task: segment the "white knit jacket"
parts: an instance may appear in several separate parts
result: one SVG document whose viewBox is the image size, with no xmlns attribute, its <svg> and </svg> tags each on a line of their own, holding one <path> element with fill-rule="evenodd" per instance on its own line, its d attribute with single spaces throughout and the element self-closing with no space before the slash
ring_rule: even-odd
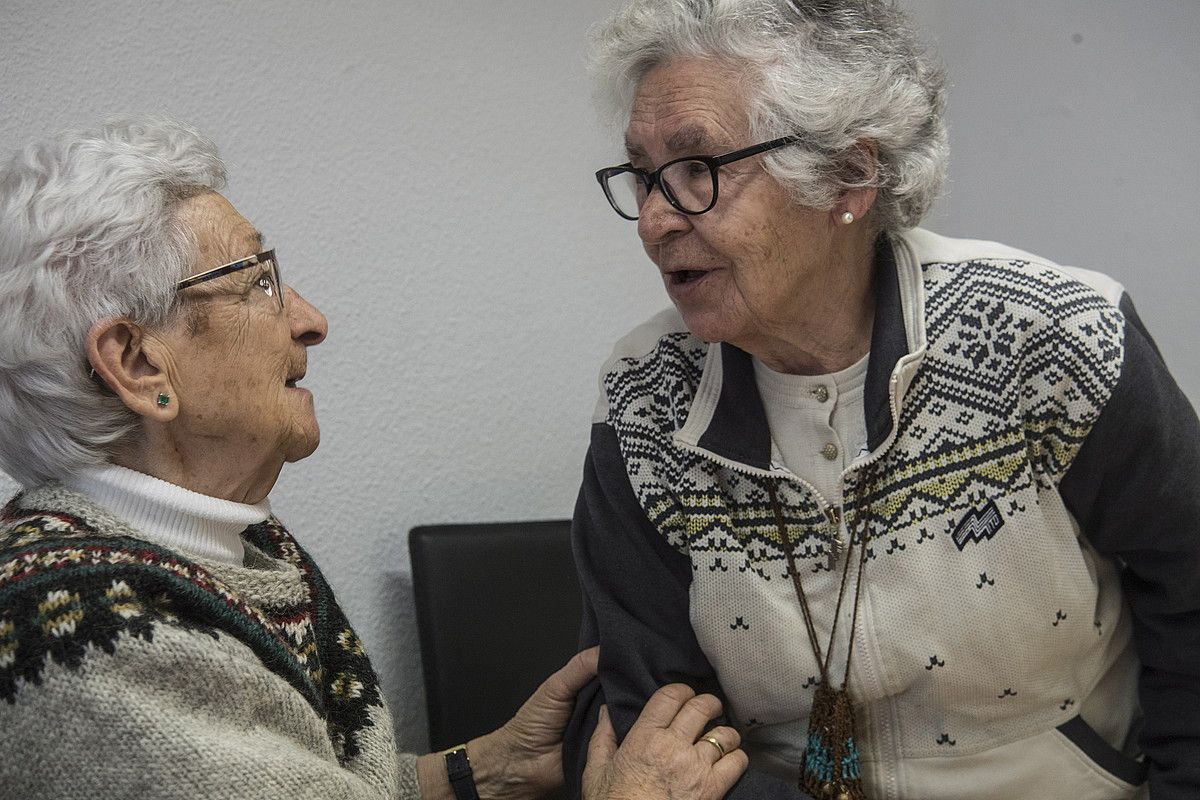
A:
<svg viewBox="0 0 1200 800">
<path fill-rule="evenodd" d="M 842 475 L 843 502 L 822 496 L 783 466 L 772 441 L 747 354 L 729 345 L 707 345 L 690 334 L 672 309 L 622 339 L 601 373 L 602 391 L 575 522 L 575 549 L 586 600 L 583 643 L 601 645 L 599 703 L 605 700 L 619 731 L 626 729 L 655 685 L 679 679 L 721 693 L 753 762 L 733 797 L 795 797 L 813 689 L 819 678 L 769 497 L 776 493 L 823 648 L 833 623 L 842 563 L 828 568 L 831 542 L 868 531 L 868 554 L 849 685 L 857 706 L 863 779 L 872 800 L 967 800 L 1067 797 L 1076 800 L 1131 798 L 1148 777 L 1154 800 L 1200 797 L 1200 426 L 1117 283 L 1097 273 L 1063 267 L 999 244 L 948 239 L 916 229 L 881 243 L 875 320 L 864 400 L 869 448 Z M 833 680 L 840 685 L 852 604 L 846 601 L 832 653 Z M 568 759 L 579 772 L 590 727 L 583 713 L 568 738 Z"/>
</svg>

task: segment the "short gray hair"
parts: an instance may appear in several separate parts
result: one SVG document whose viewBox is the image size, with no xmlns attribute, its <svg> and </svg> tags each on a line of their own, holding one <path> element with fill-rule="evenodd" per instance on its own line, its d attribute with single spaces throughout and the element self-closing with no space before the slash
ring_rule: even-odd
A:
<svg viewBox="0 0 1200 800">
<path fill-rule="evenodd" d="M 639 81 L 653 68 L 676 58 L 704 58 L 731 69 L 741 82 L 751 132 L 758 141 L 796 134 L 803 144 L 771 152 L 763 164 L 799 204 L 830 210 L 844 191 L 865 186 L 877 186 L 876 217 L 882 230 L 895 230 L 917 225 L 938 195 L 945 175 L 948 152 L 944 115 L 944 72 L 920 41 L 906 15 L 888 0 L 631 0 L 596 30 L 592 38 L 592 67 L 599 80 L 599 98 L 618 127 L 626 126 Z M 858 141 L 873 141 L 879 150 L 875 161 L 864 163 Z"/>
<path fill-rule="evenodd" d="M 177 218 L 178 201 L 225 185 L 225 169 L 213 143 L 188 126 L 169 119 L 141 117 L 108 121 L 95 130 L 73 130 L 19 150 L 0 170 L 0 468 L 26 487 L 68 476 L 85 466 L 102 463 L 137 426 L 137 416 L 90 375 L 85 353 L 86 335 L 95 321 L 123 315 L 148 327 L 164 322 L 175 305 L 175 284 L 196 261 L 195 240 Z"/>
</svg>

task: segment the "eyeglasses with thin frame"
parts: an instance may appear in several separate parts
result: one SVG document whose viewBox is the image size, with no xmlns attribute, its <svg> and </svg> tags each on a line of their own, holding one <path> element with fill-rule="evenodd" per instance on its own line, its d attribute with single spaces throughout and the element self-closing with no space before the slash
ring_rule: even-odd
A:
<svg viewBox="0 0 1200 800">
<path fill-rule="evenodd" d="M 238 271 L 265 264 L 268 268 L 255 282 L 267 295 L 276 299 L 280 310 L 284 308 L 284 293 L 280 270 L 275 254 L 275 250 L 271 249 L 243 259 L 214 268 L 179 281 L 176 285 L 177 292 L 195 285 Z"/>
<path fill-rule="evenodd" d="M 802 136 L 790 135 L 740 149 L 718 156 L 687 156 L 667 162 L 652 172 L 635 167 L 630 163 L 605 168 L 596 172 L 596 177 L 613 209 L 622 217 L 631 221 L 637 221 L 641 209 L 653 188 L 658 185 L 664 197 L 672 207 L 686 214 L 697 215 L 705 213 L 715 206 L 718 196 L 718 170 L 721 166 L 801 141 Z"/>
</svg>

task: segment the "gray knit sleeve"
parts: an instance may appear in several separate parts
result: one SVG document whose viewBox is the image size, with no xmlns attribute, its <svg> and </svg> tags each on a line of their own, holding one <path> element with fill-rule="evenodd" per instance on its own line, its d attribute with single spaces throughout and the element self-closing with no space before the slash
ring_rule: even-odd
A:
<svg viewBox="0 0 1200 800">
<path fill-rule="evenodd" d="M 397 782 L 398 790 L 396 796 L 400 800 L 420 800 L 420 790 L 417 775 L 417 756 L 413 754 L 401 753 L 398 758 L 398 778 Z"/>
</svg>

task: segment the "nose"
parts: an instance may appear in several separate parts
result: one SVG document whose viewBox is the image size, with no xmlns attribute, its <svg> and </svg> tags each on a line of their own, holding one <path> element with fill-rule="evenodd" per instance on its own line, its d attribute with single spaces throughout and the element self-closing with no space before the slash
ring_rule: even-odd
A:
<svg viewBox="0 0 1200 800">
<path fill-rule="evenodd" d="M 690 217 L 669 204 L 659 186 L 650 191 L 641 207 L 637 221 L 638 235 L 647 246 L 659 243 L 675 235 L 691 229 Z"/>
<path fill-rule="evenodd" d="M 292 338 L 298 341 L 306 347 L 318 345 L 326 338 L 328 331 L 328 323 L 326 317 L 293 288 L 288 285 L 285 289 L 285 307 L 287 311 Z"/>
</svg>

